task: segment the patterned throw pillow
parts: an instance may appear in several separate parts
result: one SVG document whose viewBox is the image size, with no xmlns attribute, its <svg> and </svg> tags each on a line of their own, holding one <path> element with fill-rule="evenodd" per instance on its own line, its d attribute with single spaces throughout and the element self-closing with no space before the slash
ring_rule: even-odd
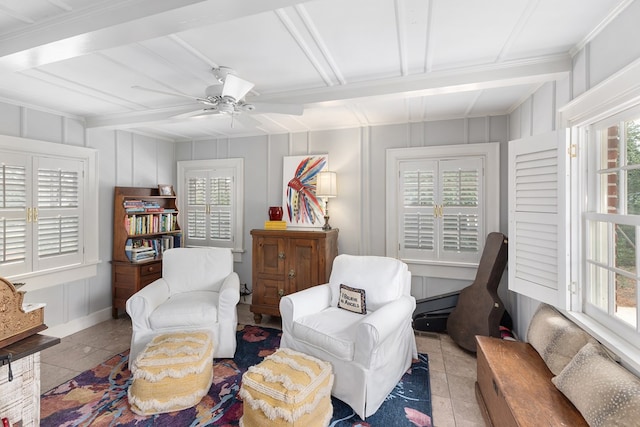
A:
<svg viewBox="0 0 640 427">
<path fill-rule="evenodd" d="M 366 303 L 365 290 L 354 288 L 341 284 L 338 302 L 338 307 L 359 314 L 366 314 Z"/>
<path fill-rule="evenodd" d="M 557 388 L 575 405 L 590 426 L 594 427 L 607 426 L 637 426 L 640 419 L 640 379 L 610 358 L 600 344 L 589 343 L 582 348 L 560 374 L 552 379 Z"/>
<path fill-rule="evenodd" d="M 571 321 L 562 315 L 561 313 L 551 306 L 543 303 L 538 308 L 531 321 L 527 334 L 527 340 L 536 350 L 554 375 L 558 375 L 562 370 L 572 359 L 579 350 L 588 342 L 597 342 L 596 340 Z"/>
</svg>

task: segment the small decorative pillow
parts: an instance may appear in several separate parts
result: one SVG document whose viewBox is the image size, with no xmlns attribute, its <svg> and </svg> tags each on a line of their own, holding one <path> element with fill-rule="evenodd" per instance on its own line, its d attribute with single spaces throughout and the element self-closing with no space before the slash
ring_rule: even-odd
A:
<svg viewBox="0 0 640 427">
<path fill-rule="evenodd" d="M 536 350 L 554 375 L 558 375 L 584 345 L 589 342 L 597 342 L 592 337 L 550 305 L 541 303 L 531 321 L 527 333 L 527 340 Z"/>
<path fill-rule="evenodd" d="M 338 302 L 338 307 L 350 311 L 360 314 L 366 314 L 366 301 L 365 290 L 354 288 L 341 284 Z"/>
<path fill-rule="evenodd" d="M 598 427 L 603 426 L 637 426 L 640 419 L 640 379 L 611 359 L 600 344 L 588 343 L 582 348 L 560 374 L 552 379 L 557 388 L 569 399 L 580 412 L 590 426 Z"/>
</svg>

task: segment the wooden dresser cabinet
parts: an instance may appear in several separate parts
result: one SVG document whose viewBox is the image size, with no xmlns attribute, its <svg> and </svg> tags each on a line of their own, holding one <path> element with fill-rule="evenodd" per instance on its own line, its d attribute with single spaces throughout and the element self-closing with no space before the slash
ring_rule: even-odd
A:
<svg viewBox="0 0 640 427">
<path fill-rule="evenodd" d="M 162 276 L 162 261 L 160 259 L 138 264 L 125 261 L 112 261 L 112 317 L 117 318 L 119 313 L 119 309 L 125 310 L 127 299 L 146 286 Z"/>
<path fill-rule="evenodd" d="M 262 319 L 262 314 L 280 316 L 279 303 L 281 297 L 316 285 L 328 282 L 334 258 L 337 256 L 337 246 L 338 230 L 320 231 L 286 230 L 268 230 L 256 229 L 251 231 L 253 239 L 252 303 L 250 309 L 254 314 L 255 323 L 260 323 Z"/>
</svg>

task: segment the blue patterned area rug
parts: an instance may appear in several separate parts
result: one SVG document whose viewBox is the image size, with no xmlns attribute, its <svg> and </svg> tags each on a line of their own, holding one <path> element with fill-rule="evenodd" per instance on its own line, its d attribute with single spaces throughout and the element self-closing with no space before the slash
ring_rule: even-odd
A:
<svg viewBox="0 0 640 427">
<path fill-rule="evenodd" d="M 214 359 L 214 382 L 207 395 L 194 407 L 181 411 L 147 417 L 138 416 L 129 409 L 127 398 L 127 390 L 131 382 L 130 372 L 128 368 L 128 352 L 117 355 L 102 364 L 43 394 L 41 398 L 41 426 L 169 426 L 173 427 L 190 426 L 237 426 L 242 413 L 242 401 L 237 397 L 242 375 L 249 367 L 261 362 L 264 357 L 274 352 L 279 347 L 281 330 L 251 326 L 246 326 L 236 334 L 238 345 L 235 359 Z M 334 427 L 373 426 L 415 426 L 432 427 L 428 357 L 421 354 L 375 414 L 362 421 L 349 406 L 332 397 L 334 414 L 330 426 Z"/>
</svg>

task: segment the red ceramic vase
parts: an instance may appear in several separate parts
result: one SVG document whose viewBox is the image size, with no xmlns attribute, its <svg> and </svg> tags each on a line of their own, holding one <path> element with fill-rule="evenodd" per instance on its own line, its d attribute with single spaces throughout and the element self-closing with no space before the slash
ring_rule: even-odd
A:
<svg viewBox="0 0 640 427">
<path fill-rule="evenodd" d="M 268 211 L 269 215 L 269 219 L 272 221 L 281 221 L 282 219 L 283 214 L 283 210 L 281 206 L 271 206 Z"/>
</svg>

